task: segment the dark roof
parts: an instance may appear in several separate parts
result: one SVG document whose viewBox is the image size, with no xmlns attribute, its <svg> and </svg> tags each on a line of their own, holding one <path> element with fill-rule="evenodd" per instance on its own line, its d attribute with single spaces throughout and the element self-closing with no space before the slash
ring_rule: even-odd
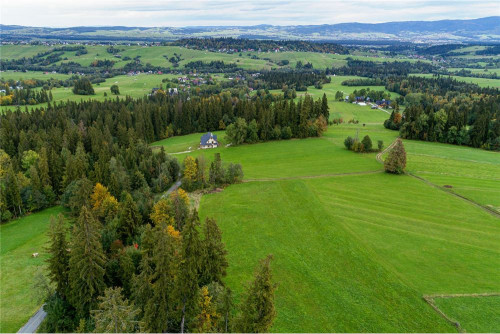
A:
<svg viewBox="0 0 500 334">
<path fill-rule="evenodd" d="M 202 136 L 200 141 L 200 145 L 206 145 L 207 141 L 212 137 L 214 138 L 217 143 L 217 135 L 214 134 L 210 132 L 208 132 Z"/>
</svg>

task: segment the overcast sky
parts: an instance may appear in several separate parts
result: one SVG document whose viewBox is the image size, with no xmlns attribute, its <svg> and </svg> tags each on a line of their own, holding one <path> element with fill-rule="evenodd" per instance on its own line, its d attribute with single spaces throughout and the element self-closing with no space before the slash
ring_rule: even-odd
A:
<svg viewBox="0 0 500 334">
<path fill-rule="evenodd" d="M 375 23 L 393 21 L 454 19 L 467 19 L 500 15 L 500 1 L 456 0 L 423 1 L 419 0 L 295 0 L 182 0 L 178 1 L 146 0 L 1 0 L 1 23 L 11 25 L 60 27 L 83 26 L 110 26 L 114 25 L 129 26 L 213 26 L 269 24 L 276 25 L 308 25 L 352 22 Z"/>
</svg>

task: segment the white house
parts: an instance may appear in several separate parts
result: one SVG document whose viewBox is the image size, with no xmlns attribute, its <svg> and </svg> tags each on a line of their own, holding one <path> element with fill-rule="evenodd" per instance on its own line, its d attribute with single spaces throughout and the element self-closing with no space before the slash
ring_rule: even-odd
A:
<svg viewBox="0 0 500 334">
<path fill-rule="evenodd" d="M 219 144 L 217 140 L 217 135 L 214 134 L 210 132 L 208 132 L 201 137 L 200 144 L 200 148 L 205 149 L 210 148 L 214 148 L 219 146 Z"/>
</svg>

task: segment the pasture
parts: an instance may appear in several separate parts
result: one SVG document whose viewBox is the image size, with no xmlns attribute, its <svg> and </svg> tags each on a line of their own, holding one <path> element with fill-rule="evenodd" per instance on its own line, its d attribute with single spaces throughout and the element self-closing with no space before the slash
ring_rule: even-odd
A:
<svg viewBox="0 0 500 334">
<path fill-rule="evenodd" d="M 34 275 L 39 268 L 44 268 L 47 257 L 46 247 L 47 239 L 47 231 L 50 224 L 50 216 L 56 216 L 63 211 L 62 207 L 56 206 L 21 218 L 4 224 L 0 225 L 0 265 L 2 269 L 0 273 L 0 332 L 15 332 L 37 311 L 40 306 L 34 298 L 36 293 L 32 288 Z M 31 256 L 35 252 L 39 252 L 39 257 L 35 258 Z"/>
<path fill-rule="evenodd" d="M 278 317 L 272 330 L 276 332 L 325 331 L 355 332 L 368 331 L 420 332 L 431 331 L 455 331 L 454 327 L 442 318 L 423 301 L 422 296 L 428 294 L 483 293 L 500 291 L 500 284 L 496 278 L 500 275 L 500 226 L 496 217 L 469 203 L 407 175 L 399 176 L 384 174 L 381 165 L 375 161 L 375 153 L 358 154 L 345 150 L 343 143 L 344 137 L 369 134 L 373 141 L 380 139 L 387 145 L 396 138 L 397 132 L 384 129 L 381 125 L 331 125 L 323 137 L 202 150 L 176 155 L 181 161 L 184 156 L 203 154 L 211 159 L 214 152 L 220 152 L 224 161 L 242 163 L 245 174 L 244 183 L 228 187 L 222 192 L 203 196 L 200 205 L 201 217 L 216 217 L 224 233 L 223 238 L 228 248 L 230 265 L 227 282 L 239 298 L 245 283 L 250 279 L 257 260 L 269 253 L 274 254 L 274 273 L 279 285 L 276 298 Z M 409 171 L 439 184 L 444 170 L 453 181 L 455 191 L 478 201 L 497 198 L 500 190 L 496 177 L 499 161 L 498 154 L 481 150 L 450 145 L 405 140 Z M 497 312 L 494 304 L 485 303 L 481 309 L 465 301 L 452 309 L 456 319 L 465 325 L 475 318 L 471 331 L 487 328 L 498 332 L 498 324 L 488 322 L 488 316 Z M 168 153 L 194 145 L 199 140 L 199 134 L 167 139 L 161 142 Z"/>
</svg>

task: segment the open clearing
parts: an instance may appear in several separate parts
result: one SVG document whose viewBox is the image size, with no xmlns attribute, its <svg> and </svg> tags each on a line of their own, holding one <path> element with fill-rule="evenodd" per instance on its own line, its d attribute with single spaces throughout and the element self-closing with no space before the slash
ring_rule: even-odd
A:
<svg viewBox="0 0 500 334">
<path fill-rule="evenodd" d="M 57 215 L 63 211 L 62 207 L 57 206 L 23 217 L 0 226 L 0 265 L 1 269 L 0 276 L 0 332 L 16 332 L 36 311 L 41 306 L 35 301 L 32 287 L 34 275 L 38 268 L 43 268 L 47 254 L 45 249 L 47 240 L 46 232 L 50 224 L 50 217 Z M 40 253 L 36 259 L 30 256 L 36 252 Z"/>
</svg>

